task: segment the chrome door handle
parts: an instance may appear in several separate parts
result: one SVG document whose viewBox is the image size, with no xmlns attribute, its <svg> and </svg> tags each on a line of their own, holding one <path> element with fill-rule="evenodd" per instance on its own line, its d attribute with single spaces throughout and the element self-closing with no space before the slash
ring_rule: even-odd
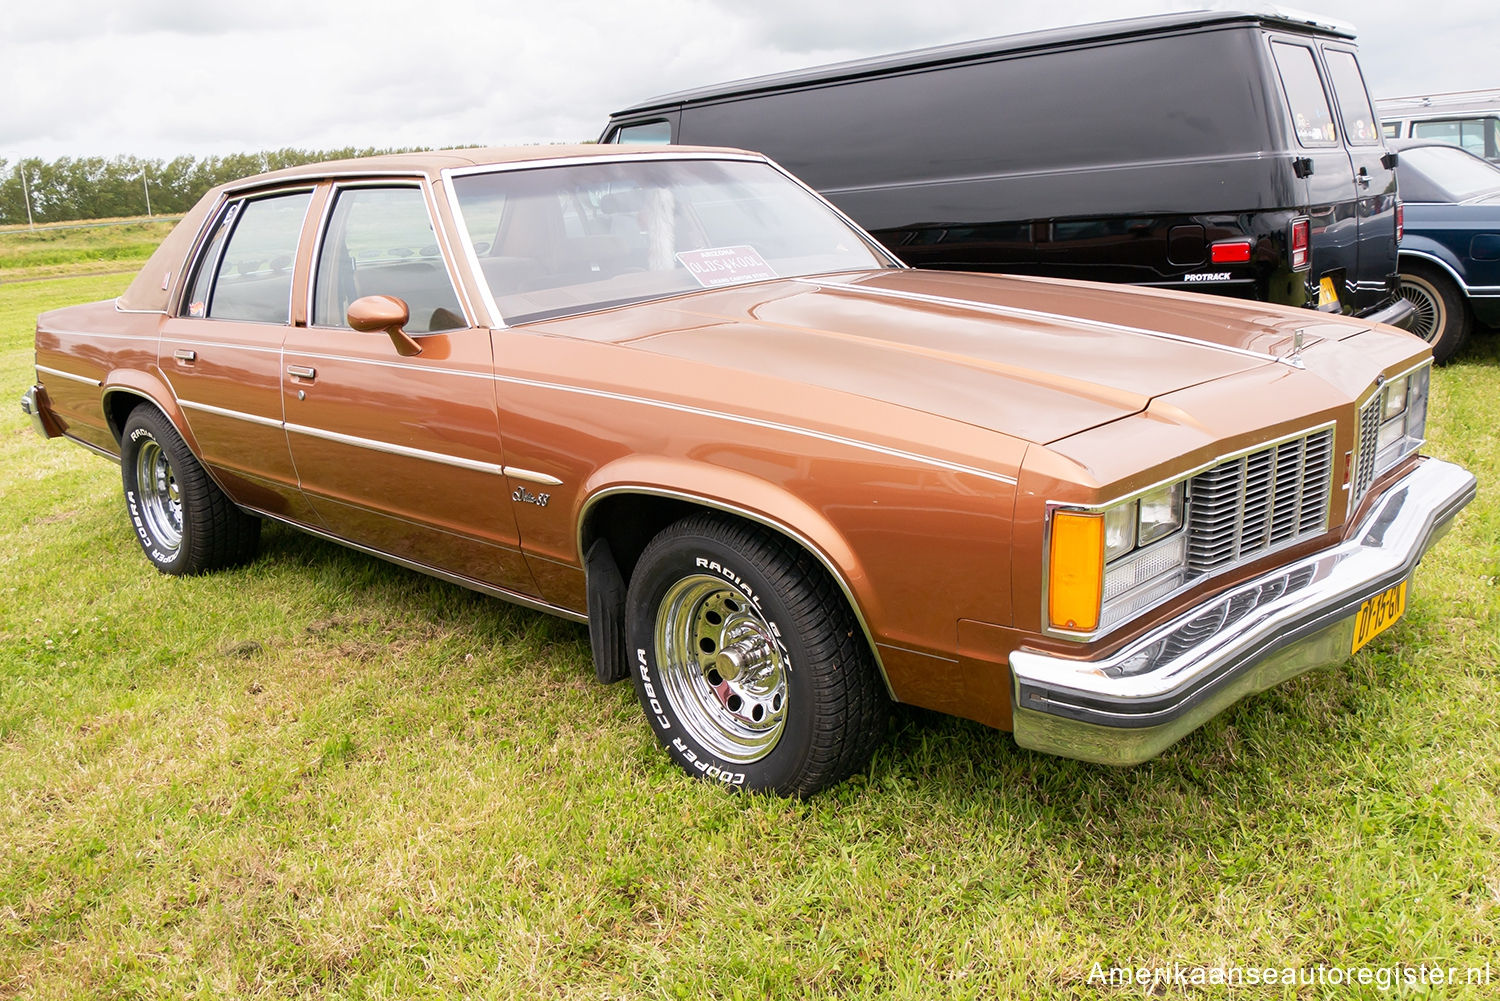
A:
<svg viewBox="0 0 1500 1001">
<path fill-rule="evenodd" d="M 310 380 L 314 379 L 316 375 L 315 367 L 294 365 L 287 368 L 288 374 L 296 378 Z"/>
<path fill-rule="evenodd" d="M 196 352 L 190 349 L 176 349 L 174 352 L 174 357 L 177 361 L 185 363 L 193 363 L 196 359 Z"/>
<path fill-rule="evenodd" d="M 1361 186 L 1368 187 L 1371 182 L 1371 178 L 1366 168 L 1361 166 L 1355 178 Z"/>
</svg>

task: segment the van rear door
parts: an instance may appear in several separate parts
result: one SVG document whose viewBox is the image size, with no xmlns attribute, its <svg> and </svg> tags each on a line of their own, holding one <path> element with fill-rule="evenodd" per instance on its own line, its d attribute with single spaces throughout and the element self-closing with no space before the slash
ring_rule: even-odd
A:
<svg viewBox="0 0 1500 1001">
<path fill-rule="evenodd" d="M 1350 304 L 1358 314 L 1377 307 L 1395 291 L 1390 277 L 1397 272 L 1395 225 L 1397 187 L 1394 163 L 1387 155 L 1376 117 L 1354 51 L 1340 45 L 1324 44 L 1323 57 L 1339 114 L 1341 130 L 1357 190 L 1358 249 L 1356 270 L 1348 278 Z"/>
<path fill-rule="evenodd" d="M 1331 101 L 1311 39 L 1293 36 L 1272 36 L 1270 48 L 1290 115 L 1294 144 L 1290 143 L 1305 187 L 1305 202 L 1310 220 L 1310 269 L 1307 277 L 1313 287 L 1314 303 L 1325 309 L 1343 308 L 1348 297 L 1347 283 L 1358 282 L 1358 195 L 1347 152 L 1340 141 Z"/>
</svg>

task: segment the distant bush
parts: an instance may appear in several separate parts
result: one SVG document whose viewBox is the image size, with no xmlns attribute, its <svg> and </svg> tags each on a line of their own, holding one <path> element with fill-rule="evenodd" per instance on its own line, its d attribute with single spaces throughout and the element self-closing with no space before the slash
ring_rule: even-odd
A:
<svg viewBox="0 0 1500 1001">
<path fill-rule="evenodd" d="M 163 215 L 182 214 L 213 186 L 256 173 L 318 161 L 408 151 L 404 149 L 347 148 L 328 150 L 289 149 L 197 158 L 183 155 L 170 160 L 131 157 L 65 157 L 50 161 L 29 157 L 13 163 L 0 158 L 0 225 L 28 222 L 26 197 L 29 192 L 32 221 L 38 223 L 145 215 L 148 189 L 151 213 Z"/>
</svg>

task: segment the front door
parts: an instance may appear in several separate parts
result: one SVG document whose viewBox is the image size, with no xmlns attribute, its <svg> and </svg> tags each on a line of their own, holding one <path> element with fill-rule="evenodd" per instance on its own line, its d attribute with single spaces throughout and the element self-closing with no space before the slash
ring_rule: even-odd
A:
<svg viewBox="0 0 1500 1001">
<path fill-rule="evenodd" d="M 488 330 L 470 325 L 438 247 L 424 190 L 417 184 L 346 184 L 335 189 L 314 267 L 308 324 L 289 330 L 283 351 L 282 391 L 290 450 L 304 491 L 333 534 L 409 561 L 522 595 L 536 593 L 520 547 L 505 480 Z M 402 298 L 411 313 L 405 329 L 420 347 L 420 354 L 402 356 L 385 332 L 357 332 L 346 326 L 346 310 L 356 298 L 379 294 Z"/>
</svg>

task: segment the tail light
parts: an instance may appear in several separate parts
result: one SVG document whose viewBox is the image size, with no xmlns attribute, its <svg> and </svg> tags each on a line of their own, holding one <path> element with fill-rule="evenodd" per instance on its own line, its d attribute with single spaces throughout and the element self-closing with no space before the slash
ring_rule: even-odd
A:
<svg viewBox="0 0 1500 1001">
<path fill-rule="evenodd" d="M 1290 229 L 1289 246 L 1290 265 L 1293 271 L 1308 268 L 1310 256 L 1310 221 L 1305 217 L 1300 217 L 1292 221 Z"/>
<path fill-rule="evenodd" d="M 1404 234 L 1404 203 L 1397 201 L 1395 208 L 1395 219 L 1396 241 L 1398 244 L 1402 241 Z"/>
<path fill-rule="evenodd" d="M 1210 247 L 1210 260 L 1214 263 L 1244 263 L 1251 260 L 1252 250 L 1252 241 L 1248 239 L 1237 239 L 1225 241 L 1215 242 Z"/>
</svg>

